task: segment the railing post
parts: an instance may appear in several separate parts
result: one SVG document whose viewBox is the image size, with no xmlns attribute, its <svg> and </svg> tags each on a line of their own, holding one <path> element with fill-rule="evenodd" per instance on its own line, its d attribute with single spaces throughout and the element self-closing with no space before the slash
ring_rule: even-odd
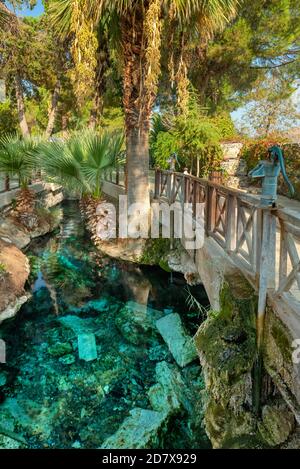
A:
<svg viewBox="0 0 300 469">
<path fill-rule="evenodd" d="M 167 198 L 169 203 L 172 203 L 171 196 L 172 198 L 172 173 L 170 172 L 168 172 L 167 177 Z"/>
<path fill-rule="evenodd" d="M 231 252 L 235 250 L 236 246 L 236 237 L 237 215 L 237 200 L 236 196 L 229 194 L 226 202 L 227 206 L 226 221 L 226 228 L 225 239 L 226 247 L 227 251 Z"/>
<path fill-rule="evenodd" d="M 193 181 L 193 193 L 192 210 L 193 216 L 195 219 L 196 215 L 196 207 L 197 201 L 198 189 L 198 185 L 195 179 Z"/>
<path fill-rule="evenodd" d="M 213 231 L 216 219 L 216 191 L 215 187 L 208 184 L 208 201 L 207 199 L 208 207 L 208 224 L 207 228 L 208 232 L 209 233 Z"/>
<path fill-rule="evenodd" d="M 9 175 L 6 175 L 5 178 L 5 190 L 7 193 L 10 189 L 10 180 Z"/>
<path fill-rule="evenodd" d="M 116 185 L 119 185 L 119 167 L 117 167 L 116 170 Z"/>
<path fill-rule="evenodd" d="M 189 193 L 190 179 L 187 175 L 184 175 L 184 203 L 188 203 L 189 197 Z"/>
<path fill-rule="evenodd" d="M 160 188 L 160 173 L 158 169 L 156 167 L 155 172 L 155 180 L 154 195 L 155 199 L 157 199 L 159 198 Z"/>
</svg>

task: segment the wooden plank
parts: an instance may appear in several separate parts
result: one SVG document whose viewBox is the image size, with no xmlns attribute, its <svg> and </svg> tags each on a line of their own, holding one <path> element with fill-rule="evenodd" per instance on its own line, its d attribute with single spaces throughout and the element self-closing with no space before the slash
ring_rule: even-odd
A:
<svg viewBox="0 0 300 469">
<path fill-rule="evenodd" d="M 280 227 L 280 247 L 279 268 L 279 285 L 283 284 L 287 276 L 287 254 L 286 239 L 286 235 L 285 226 L 283 220 L 279 219 Z"/>
</svg>

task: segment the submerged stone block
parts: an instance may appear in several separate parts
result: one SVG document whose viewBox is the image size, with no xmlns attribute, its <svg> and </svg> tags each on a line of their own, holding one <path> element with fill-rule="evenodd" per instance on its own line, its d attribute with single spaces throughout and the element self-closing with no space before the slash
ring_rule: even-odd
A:
<svg viewBox="0 0 300 469">
<path fill-rule="evenodd" d="M 175 365 L 171 365 L 164 361 L 156 364 L 156 377 L 157 383 L 149 389 L 148 396 L 153 409 L 160 412 L 164 412 L 168 415 L 175 413 L 183 407 L 188 407 L 188 401 L 186 398 L 185 385 L 180 373 Z"/>
<path fill-rule="evenodd" d="M 125 305 L 117 314 L 115 321 L 116 326 L 127 341 L 136 345 L 147 341 L 155 332 L 155 322 L 163 313 L 158 310 L 156 310 L 145 305 L 140 304 L 133 301 L 128 301 Z"/>
<path fill-rule="evenodd" d="M 91 361 L 97 359 L 97 353 L 95 335 L 93 334 L 82 334 L 78 335 L 78 344 L 79 358 L 86 361 Z"/>
<path fill-rule="evenodd" d="M 130 417 L 126 418 L 117 431 L 117 432 L 105 440 L 101 447 L 103 449 L 139 449 L 157 447 L 160 441 L 160 437 L 164 430 L 166 417 L 165 413 L 142 409 L 140 408 L 133 408 L 130 413 Z"/>
<path fill-rule="evenodd" d="M 197 354 L 195 346 L 192 339 L 185 331 L 182 324 L 180 316 L 176 313 L 172 313 L 158 320 L 156 323 L 157 328 L 162 336 L 175 360 L 179 366 L 183 367 L 185 366 L 197 358 Z"/>
<path fill-rule="evenodd" d="M 94 320 L 90 318 L 86 318 L 82 319 L 77 316 L 73 315 L 67 315 L 58 319 L 58 320 L 63 326 L 72 330 L 76 335 L 95 332 L 97 328 L 97 324 Z"/>
</svg>

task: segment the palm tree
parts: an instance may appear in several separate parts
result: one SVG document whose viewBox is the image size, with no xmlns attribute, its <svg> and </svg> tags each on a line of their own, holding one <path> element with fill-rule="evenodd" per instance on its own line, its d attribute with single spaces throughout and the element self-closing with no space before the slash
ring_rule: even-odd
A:
<svg viewBox="0 0 300 469">
<path fill-rule="evenodd" d="M 0 173 L 5 176 L 16 177 L 18 178 L 20 185 L 20 190 L 16 198 L 16 214 L 21 217 L 22 215 L 32 213 L 35 207 L 35 193 L 29 187 L 30 181 L 32 177 L 33 173 L 36 168 L 36 161 L 35 154 L 37 146 L 37 142 L 29 138 L 27 139 L 20 139 L 19 135 L 7 134 L 0 138 Z"/>
<path fill-rule="evenodd" d="M 0 29 L 10 30 L 18 28 L 17 27 L 17 19 L 13 12 L 10 11 L 7 7 L 4 0 L 0 0 Z"/>
<path fill-rule="evenodd" d="M 59 183 L 65 188 L 79 196 L 81 203 L 81 208 L 87 219 L 88 227 L 95 238 L 97 220 L 96 209 L 102 197 L 102 185 L 104 176 L 119 164 L 122 163 L 123 147 L 123 135 L 119 134 L 109 134 L 104 132 L 100 134 L 90 130 L 88 131 L 74 134 L 66 141 L 59 140 L 39 145 L 38 151 L 40 164 L 52 181 Z"/>
<path fill-rule="evenodd" d="M 81 13 L 97 24 L 102 15 L 109 13 L 112 17 L 116 18 L 119 26 L 119 34 L 120 46 L 123 56 L 123 101 L 125 113 L 126 142 L 127 190 L 129 204 L 137 202 L 144 204 L 145 209 L 149 206 L 148 174 L 149 164 L 149 134 L 151 113 L 157 90 L 157 83 L 160 70 L 160 57 L 162 18 L 175 21 L 178 28 L 186 29 L 193 28 L 199 41 L 207 41 L 215 31 L 219 30 L 231 19 L 236 15 L 238 0 L 90 0 L 86 0 L 80 3 L 76 0 L 52 0 L 52 19 L 57 28 L 61 31 L 67 31 L 72 26 L 75 38 L 80 32 L 80 23 L 77 31 L 72 20 L 72 12 L 81 7 Z"/>
</svg>

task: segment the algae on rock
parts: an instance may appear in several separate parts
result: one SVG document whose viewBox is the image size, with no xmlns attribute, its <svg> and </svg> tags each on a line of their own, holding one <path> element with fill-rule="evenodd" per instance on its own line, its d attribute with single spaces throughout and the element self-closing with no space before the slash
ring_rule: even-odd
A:
<svg viewBox="0 0 300 469">
<path fill-rule="evenodd" d="M 214 447 L 223 447 L 226 441 L 238 439 L 244 435 L 255 434 L 256 429 L 254 416 L 251 411 L 252 403 L 252 371 L 256 356 L 256 336 L 255 323 L 257 300 L 255 293 L 246 280 L 241 276 L 237 274 L 229 276 L 224 283 L 221 295 L 221 309 L 219 313 L 210 313 L 207 319 L 200 327 L 195 337 L 195 342 L 203 369 L 206 384 L 207 396 L 205 415 L 206 429 Z"/>
</svg>

